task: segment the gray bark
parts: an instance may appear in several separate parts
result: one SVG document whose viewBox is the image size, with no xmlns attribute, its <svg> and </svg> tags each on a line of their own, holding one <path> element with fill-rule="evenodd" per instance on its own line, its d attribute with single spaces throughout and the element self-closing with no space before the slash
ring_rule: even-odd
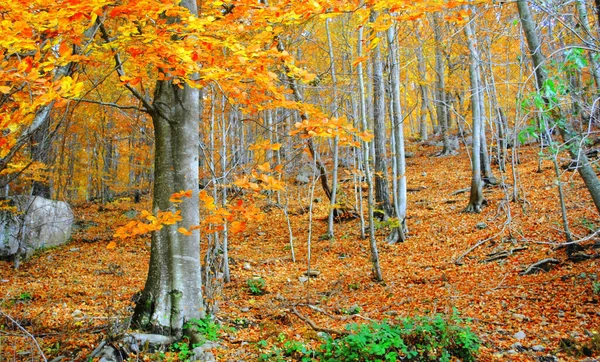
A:
<svg viewBox="0 0 600 362">
<path fill-rule="evenodd" d="M 450 155 L 453 151 L 448 132 L 448 109 L 445 87 L 445 62 L 442 50 L 442 44 L 441 21 L 439 13 L 433 13 L 433 25 L 435 44 L 435 70 L 437 75 L 436 98 L 436 116 L 442 137 L 443 141 L 443 148 L 440 155 Z"/>
<path fill-rule="evenodd" d="M 200 255 L 200 235 L 198 230 L 193 230 L 191 235 L 187 236 L 177 231 L 180 226 L 190 230 L 191 226 L 199 225 L 198 171 L 199 119 L 199 91 L 186 85 L 181 88 L 170 81 L 157 81 L 153 103 L 150 112 L 154 125 L 156 148 L 155 152 L 153 212 L 174 210 L 169 198 L 173 193 L 183 190 L 192 190 L 192 197 L 183 199 L 179 206 L 182 220 L 174 225 L 166 225 L 159 231 L 153 233 L 152 238 L 150 265 L 145 287 L 136 306 L 134 321 L 142 326 L 166 334 L 180 336 L 185 322 L 204 317 Z M 179 4 L 190 10 L 191 14 L 197 14 L 196 1 L 184 0 Z"/>
<path fill-rule="evenodd" d="M 565 120 L 564 124 L 558 127 L 562 138 L 572 159 L 578 160 L 578 171 L 584 182 L 592 198 L 597 211 L 600 213 L 600 182 L 585 153 L 581 152 L 580 141 L 580 137 L 574 132 L 572 127 L 568 120 Z M 538 36 L 535 30 L 535 25 L 528 5 L 526 0 L 517 1 L 519 15 L 521 20 L 522 27 L 526 37 L 535 72 L 536 80 L 536 84 L 538 91 L 542 90 L 547 79 L 547 75 L 545 67 L 545 59 L 542 53 Z M 552 110 L 558 117 L 562 117 L 559 110 Z"/>
<path fill-rule="evenodd" d="M 383 212 L 386 219 L 394 215 L 394 211 L 390 199 L 390 194 L 387 176 L 388 165 L 387 162 L 386 145 L 387 141 L 385 122 L 385 91 L 383 75 L 383 66 L 380 42 L 372 51 L 371 59 L 373 66 L 373 100 L 374 122 L 373 130 L 374 134 L 375 172 L 375 192 L 376 202 L 378 206 Z M 377 17 L 377 13 L 372 10 L 369 21 L 374 22 Z"/>
<path fill-rule="evenodd" d="M 365 177 L 368 187 L 368 209 L 369 231 L 369 241 L 373 274 L 377 281 L 383 280 L 379 259 L 377 245 L 375 237 L 374 220 L 374 192 L 370 167 L 369 162 L 369 157 L 370 149 L 367 142 L 363 142 L 362 146 L 364 154 L 363 161 L 364 165 Z M 357 64 L 357 70 L 359 85 L 360 108 L 362 131 L 366 131 L 368 129 L 367 120 L 367 110 L 363 66 L 362 62 Z M 362 55 L 363 27 L 360 27 L 358 33 L 358 41 L 357 54 L 358 58 Z"/>
<path fill-rule="evenodd" d="M 481 93 L 479 67 L 479 57 L 472 22 L 472 20 L 465 25 L 464 30 L 466 37 L 469 50 L 469 71 L 471 87 L 471 93 L 473 132 L 472 158 L 471 162 L 472 172 L 470 194 L 469 203 L 465 211 L 470 212 L 480 212 L 484 201 L 482 186 L 481 171 L 481 137 L 482 133 L 481 100 Z"/>
<path fill-rule="evenodd" d="M 395 136 L 394 149 L 394 155 L 395 169 L 394 180 L 396 193 L 394 197 L 396 215 L 399 221 L 400 225 L 396 233 L 392 233 L 391 238 L 387 238 L 389 242 L 401 242 L 405 241 L 407 198 L 406 173 L 404 131 L 401 105 L 400 100 L 400 73 L 398 47 L 394 26 L 388 29 L 387 33 L 390 64 L 392 107 L 392 115 L 391 113 L 392 127 Z"/>
<path fill-rule="evenodd" d="M 334 218 L 336 215 L 336 205 L 338 174 L 339 152 L 339 137 L 337 134 L 334 139 L 333 154 L 333 159 L 332 182 L 330 204 L 330 210 L 328 218 L 328 224 L 327 233 L 330 238 L 333 238 L 334 234 Z M 327 36 L 330 65 L 330 70 L 332 81 L 332 98 L 333 116 L 338 117 L 337 110 L 338 105 L 337 102 L 337 84 L 335 62 L 334 53 L 329 25 L 330 18 L 327 18 L 325 23 Z"/>
</svg>

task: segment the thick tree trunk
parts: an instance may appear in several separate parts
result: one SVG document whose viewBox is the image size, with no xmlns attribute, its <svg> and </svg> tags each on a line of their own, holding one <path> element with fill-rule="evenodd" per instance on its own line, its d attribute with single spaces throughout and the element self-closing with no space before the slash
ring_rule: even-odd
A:
<svg viewBox="0 0 600 362">
<path fill-rule="evenodd" d="M 199 109 L 199 90 L 185 85 L 181 88 L 169 81 L 158 81 L 156 87 L 151 114 L 154 126 L 156 150 L 155 151 L 153 212 L 175 210 L 169 199 L 174 192 L 192 190 L 192 195 L 179 204 L 182 220 L 173 225 L 166 225 L 159 231 L 153 232 L 152 239 L 150 265 L 145 287 L 137 303 L 133 321 L 142 327 L 166 334 L 180 337 L 185 322 L 204 317 L 200 255 L 200 235 L 198 230 L 193 230 L 189 236 L 178 232 L 178 228 L 182 227 L 188 230 L 200 224 L 199 213 L 198 183 Z M 197 14 L 196 1 L 184 0 L 179 4 L 190 10 L 193 14 Z"/>
</svg>

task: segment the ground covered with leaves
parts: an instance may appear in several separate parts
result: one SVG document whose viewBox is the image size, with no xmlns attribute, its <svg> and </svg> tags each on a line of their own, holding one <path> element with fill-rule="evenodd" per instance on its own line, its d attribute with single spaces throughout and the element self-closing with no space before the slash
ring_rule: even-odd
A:
<svg viewBox="0 0 600 362">
<path fill-rule="evenodd" d="M 581 262 L 568 260 L 564 248 L 557 246 L 564 241 L 556 180 L 551 162 L 544 160 L 542 173 L 538 173 L 536 149 L 524 149 L 518 166 L 518 200 L 513 201 L 513 172 L 506 173 L 504 185 L 484 189 L 488 205 L 480 214 L 463 213 L 469 194 L 458 191 L 470 185 L 470 168 L 466 155 L 433 158 L 434 148 L 414 144 L 415 157 L 408 160 L 408 241 L 395 245 L 379 242 L 383 284 L 372 280 L 368 241 L 361 239 L 359 219 L 337 224 L 335 239 L 325 239 L 328 205 L 317 191 L 312 215 L 304 210 L 309 201 L 307 187 L 290 189 L 290 218 L 296 262 L 292 260 L 287 220 L 279 207 L 266 207 L 274 198 L 261 200 L 266 217 L 230 239 L 231 283 L 224 286 L 216 319 L 223 325 L 218 348 L 213 351 L 219 361 L 256 361 L 262 356 L 274 359 L 292 345 L 314 348 L 323 342 L 326 331 L 343 336 L 349 323 L 369 324 L 443 315 L 444 321 L 454 318 L 467 325 L 482 341 L 477 359 L 483 361 L 578 361 L 600 357 L 600 279 L 599 240 L 592 237 L 582 243 Z M 75 208 L 78 227 L 69 245 L 39 252 L 16 271 L 9 262 L 0 262 L 0 360 L 33 361 L 65 356 L 66 360 L 84 360 L 103 339 L 120 334 L 132 312 L 133 296 L 143 288 L 149 256 L 149 236 L 142 236 L 109 248 L 116 226 L 125 224 L 150 203 L 136 204 L 126 198 L 104 205 L 86 203 Z M 566 170 L 563 177 L 570 227 L 577 239 L 592 235 L 600 226 L 600 222 L 585 188 L 577 174 Z M 552 257 L 559 263 L 548 265 L 548 271 L 522 275 L 533 263 Z M 176 351 L 164 354 L 134 356 L 132 360 L 178 359 Z M 311 237 L 310 277 L 306 277 L 309 233 Z M 349 182 L 344 191 L 349 202 L 355 198 Z M 386 228 L 378 229 L 378 239 L 385 240 Z"/>
</svg>

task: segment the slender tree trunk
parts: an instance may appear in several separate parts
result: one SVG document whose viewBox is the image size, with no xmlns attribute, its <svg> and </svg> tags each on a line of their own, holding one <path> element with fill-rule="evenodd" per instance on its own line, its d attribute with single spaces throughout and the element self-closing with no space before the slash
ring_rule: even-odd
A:
<svg viewBox="0 0 600 362">
<path fill-rule="evenodd" d="M 600 182 L 585 153 L 581 151 L 579 138 L 573 130 L 571 125 L 568 120 L 565 120 L 564 125 L 558 128 L 562 138 L 572 159 L 578 160 L 578 171 L 590 193 L 597 211 L 600 213 Z M 517 2 L 519 15 L 521 20 L 522 27 L 526 37 L 535 70 L 536 83 L 538 91 L 542 91 L 547 78 L 545 66 L 545 60 L 541 50 L 540 44 L 531 13 L 526 0 L 518 0 Z M 563 115 L 557 114 L 558 118 Z M 596 5 L 600 4 L 597 0 Z"/>
<path fill-rule="evenodd" d="M 331 240 L 334 236 L 334 219 L 337 213 L 336 203 L 337 193 L 338 172 L 339 152 L 339 137 L 337 134 L 334 139 L 333 154 L 333 159 L 332 182 L 330 202 L 330 210 L 328 218 L 328 223 L 327 234 Z M 331 18 L 327 18 L 325 23 L 327 36 L 330 65 L 330 70 L 332 81 L 332 97 L 333 117 L 338 117 L 337 109 L 338 105 L 337 96 L 337 83 L 335 61 L 330 29 L 329 24 Z"/>
<path fill-rule="evenodd" d="M 592 35 L 590 26 L 589 21 L 588 13 L 585 0 L 576 0 L 576 4 L 577 10 L 579 17 L 579 22 L 583 28 L 585 33 L 584 39 L 585 38 L 591 43 L 593 43 L 595 37 Z M 600 72 L 599 65 L 594 56 L 593 52 L 588 51 L 588 59 L 590 63 L 590 67 L 594 80 L 596 88 L 596 94 L 600 88 Z"/>
<path fill-rule="evenodd" d="M 407 199 L 406 174 L 404 131 L 400 98 L 400 73 L 398 47 L 394 26 L 390 26 L 387 33 L 390 64 L 392 107 L 391 119 L 392 123 L 392 129 L 395 135 L 394 150 L 394 158 L 396 174 L 394 176 L 395 189 L 397 193 L 394 198 L 396 215 L 400 224 L 397 230 L 397 236 L 392 234 L 395 239 L 388 238 L 388 242 L 402 242 L 405 240 Z"/>
<path fill-rule="evenodd" d="M 33 161 L 43 163 L 48 169 L 50 166 L 51 153 L 50 130 L 50 120 L 51 120 L 49 112 L 42 123 L 32 136 L 31 157 Z M 33 180 L 32 195 L 43 197 L 49 199 L 51 198 L 51 189 L 49 183 L 46 181 L 37 181 Z"/>
<path fill-rule="evenodd" d="M 464 28 L 468 46 L 470 59 L 469 64 L 469 69 L 471 89 L 471 95 L 473 131 L 473 145 L 471 165 L 472 169 L 472 173 L 470 195 L 469 203 L 465 211 L 470 212 L 480 212 L 484 202 L 481 174 L 481 142 L 482 128 L 481 105 L 481 93 L 479 69 L 479 58 L 472 21 L 469 21 Z"/>
<path fill-rule="evenodd" d="M 437 74 L 436 105 L 436 117 L 441 134 L 443 143 L 443 148 L 440 154 L 442 156 L 452 154 L 453 150 L 450 144 L 450 140 L 448 132 L 448 103 L 446 97 L 447 94 L 445 90 L 445 62 L 442 50 L 441 18 L 439 13 L 434 13 L 432 17 L 433 21 L 432 26 L 433 26 L 435 42 L 435 69 Z"/>
<path fill-rule="evenodd" d="M 315 147 L 312 137 L 307 138 L 307 146 L 317 168 L 319 174 L 318 177 L 322 187 L 329 201 L 331 201 L 332 195 L 331 187 L 329 187 L 326 168 L 321 160 L 320 156 Z M 295 79 L 290 74 L 290 70 L 284 63 L 284 69 L 286 80 L 296 102 L 304 102 L 303 98 L 299 90 Z M 277 44 L 277 48 L 280 53 L 286 50 L 282 40 L 276 36 L 275 40 Z M 304 113 L 300 113 L 300 117 L 302 121 L 308 120 L 308 116 Z"/>
<path fill-rule="evenodd" d="M 372 51 L 371 59 L 373 66 L 373 84 L 374 136 L 375 168 L 375 194 L 378 207 L 384 213 L 383 218 L 386 219 L 394 215 L 393 207 L 390 201 L 390 192 L 387 178 L 388 170 L 386 147 L 387 140 L 385 122 L 385 93 L 383 73 L 383 65 L 381 53 L 381 46 L 379 42 Z M 377 13 L 371 10 L 370 21 L 373 22 L 377 19 Z"/>
<path fill-rule="evenodd" d="M 421 105 L 419 123 L 419 127 L 420 137 L 421 141 L 426 141 L 428 137 L 427 128 L 427 115 L 429 102 L 428 95 L 428 91 L 427 87 L 425 83 L 426 75 L 426 64 L 425 59 L 423 53 L 423 49 L 421 43 L 416 47 L 415 51 L 418 63 L 418 68 L 419 80 L 420 84 L 419 86 L 421 98 Z M 417 37 L 420 37 L 418 32 L 415 32 Z"/>
<path fill-rule="evenodd" d="M 374 192 L 369 162 L 369 156 L 370 150 L 367 142 L 363 142 L 363 158 L 365 177 L 368 187 L 368 209 L 369 231 L 369 241 L 373 274 L 377 281 L 382 281 L 383 279 L 379 260 L 377 244 L 375 239 L 374 218 Z M 363 71 L 363 65 L 362 62 L 357 64 L 357 71 L 359 83 L 360 109 L 362 129 L 364 131 L 368 130 L 367 119 L 367 112 L 365 86 Z M 360 27 L 358 31 L 358 39 L 357 56 L 362 57 L 363 27 Z"/>
</svg>

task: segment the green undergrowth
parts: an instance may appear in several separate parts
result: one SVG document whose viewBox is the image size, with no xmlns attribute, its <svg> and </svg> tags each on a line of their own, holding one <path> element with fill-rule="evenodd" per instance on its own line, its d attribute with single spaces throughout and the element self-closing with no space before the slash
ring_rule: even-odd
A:
<svg viewBox="0 0 600 362">
<path fill-rule="evenodd" d="M 393 321 L 373 322 L 366 324 L 350 324 L 345 327 L 351 333 L 336 340 L 327 335 L 319 346 L 313 349 L 309 348 L 305 343 L 299 341 L 287 340 L 284 335 L 280 337 L 275 345 L 268 349 L 266 340 L 258 344 L 263 349 L 259 361 L 300 361 L 304 362 L 315 361 L 357 362 L 368 361 L 450 361 L 455 357 L 465 362 L 476 361 L 476 357 L 481 341 L 466 325 L 468 321 L 462 318 L 455 312 L 450 316 L 441 315 L 408 317 Z"/>
</svg>

